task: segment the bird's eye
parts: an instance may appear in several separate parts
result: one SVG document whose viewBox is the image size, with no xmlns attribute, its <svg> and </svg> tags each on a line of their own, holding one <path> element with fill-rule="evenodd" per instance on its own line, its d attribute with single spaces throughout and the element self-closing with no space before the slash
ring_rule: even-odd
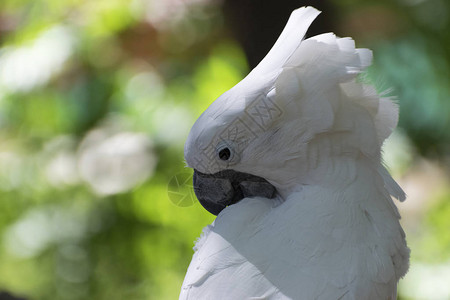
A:
<svg viewBox="0 0 450 300">
<path fill-rule="evenodd" d="M 231 156 L 231 152 L 229 148 L 227 147 L 225 147 L 221 149 L 218 153 L 220 159 L 224 161 L 225 161 L 229 160 Z"/>
<path fill-rule="evenodd" d="M 217 145 L 216 150 L 216 154 L 218 159 L 224 162 L 227 162 L 227 164 L 234 163 L 236 162 L 235 151 L 234 146 L 233 148 L 233 143 L 229 141 L 222 141 Z"/>
</svg>

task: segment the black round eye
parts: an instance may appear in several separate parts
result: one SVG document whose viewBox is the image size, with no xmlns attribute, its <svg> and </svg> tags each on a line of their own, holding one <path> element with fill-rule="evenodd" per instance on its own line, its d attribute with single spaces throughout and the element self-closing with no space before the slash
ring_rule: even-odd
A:
<svg viewBox="0 0 450 300">
<path fill-rule="evenodd" d="M 226 148 L 221 149 L 218 154 L 220 159 L 225 161 L 229 160 L 231 156 L 231 152 L 229 148 L 225 147 Z"/>
</svg>

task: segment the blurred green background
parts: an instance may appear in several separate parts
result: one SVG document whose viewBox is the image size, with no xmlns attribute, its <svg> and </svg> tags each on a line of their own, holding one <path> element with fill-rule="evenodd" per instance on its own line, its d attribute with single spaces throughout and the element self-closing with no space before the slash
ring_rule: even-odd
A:
<svg viewBox="0 0 450 300">
<path fill-rule="evenodd" d="M 192 253 L 193 242 L 213 219 L 192 197 L 188 185 L 177 186 L 175 180 L 185 180 L 190 174 L 183 161 L 183 145 L 190 127 L 203 110 L 218 96 L 243 78 L 257 59 L 230 25 L 239 21 L 231 19 L 247 1 L 235 2 L 225 10 L 223 0 L 65 0 L 1 0 L 0 5 L 0 291 L 28 299 L 176 299 Z M 332 24 L 331 30 L 342 36 L 353 36 L 360 47 L 369 47 L 374 50 L 375 61 L 368 73 L 381 92 L 391 87 L 401 106 L 400 126 L 385 146 L 385 161 L 410 198 L 399 205 L 412 254 L 410 272 L 400 284 L 400 299 L 450 299 L 450 4 L 448 0 L 344 1 L 320 1 L 333 9 L 318 17 Z M 275 20 L 283 26 L 291 9 L 286 7 L 284 16 L 245 15 L 247 19 Z M 297 6 L 305 5 L 306 1 L 299 1 Z"/>
</svg>

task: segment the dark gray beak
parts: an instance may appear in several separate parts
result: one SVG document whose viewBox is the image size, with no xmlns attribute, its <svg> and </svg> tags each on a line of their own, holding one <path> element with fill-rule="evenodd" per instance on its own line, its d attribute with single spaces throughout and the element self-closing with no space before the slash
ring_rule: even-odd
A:
<svg viewBox="0 0 450 300">
<path fill-rule="evenodd" d="M 226 170 L 213 174 L 204 174 L 194 170 L 193 183 L 195 193 L 199 201 L 206 210 L 215 215 L 218 215 L 225 207 L 236 203 L 242 199 L 248 197 L 253 197 L 258 196 L 267 198 L 271 198 L 275 197 L 276 188 L 263 178 L 257 176 L 232 170 Z"/>
</svg>

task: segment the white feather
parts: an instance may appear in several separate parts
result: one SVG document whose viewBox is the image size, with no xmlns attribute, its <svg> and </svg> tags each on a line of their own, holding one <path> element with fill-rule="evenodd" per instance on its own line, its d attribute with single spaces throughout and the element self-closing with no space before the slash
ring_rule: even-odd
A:
<svg viewBox="0 0 450 300">
<path fill-rule="evenodd" d="M 291 194 L 284 203 L 276 207 L 272 207 L 271 200 L 260 198 L 246 199 L 224 210 L 217 218 L 201 248 L 195 254 L 183 285 L 181 299 L 216 299 L 222 295 L 227 295 L 226 299 L 247 299 L 251 296 L 266 297 L 261 299 L 393 299 L 392 294 L 395 289 L 397 279 L 405 273 L 404 267 L 407 263 L 408 252 L 402 241 L 402 232 L 391 209 L 389 195 L 385 194 L 381 181 L 372 185 L 371 189 L 361 189 L 361 185 L 366 187 L 366 179 L 376 178 L 374 171 L 362 160 L 357 163 L 357 179 L 343 190 L 341 186 L 307 186 L 300 192 Z M 400 259 L 395 266 L 392 257 L 399 254 Z M 204 276 L 195 277 L 196 272 L 201 272 Z"/>
<path fill-rule="evenodd" d="M 313 21 L 321 12 L 311 7 L 303 7 L 292 12 L 292 13 L 285 27 L 272 48 L 262 61 L 254 69 L 249 75 L 251 76 L 255 75 L 259 76 L 279 70 L 280 66 L 284 65 L 289 58 L 300 45 L 308 28 Z"/>
<path fill-rule="evenodd" d="M 197 248 L 183 284 L 179 299 L 395 299 L 397 281 L 407 272 L 409 256 L 404 233 L 399 223 L 400 216 L 390 194 L 403 202 L 406 196 L 381 163 L 381 145 L 396 126 L 399 108 L 389 99 L 380 97 L 372 86 L 358 82 L 355 78 L 371 64 L 372 52 L 367 49 L 356 49 L 352 38 L 339 38 L 329 33 L 302 40 L 306 30 L 319 12 L 312 7 L 295 10 L 275 45 L 263 61 L 239 84 L 216 100 L 195 124 L 186 143 L 185 156 L 189 166 L 206 173 L 213 173 L 228 168 L 264 177 L 277 188 L 278 199 L 248 198 L 224 209 L 196 244 Z M 234 125 L 239 132 L 233 142 L 243 146 L 238 148 L 240 161 L 236 164 L 223 166 L 208 155 L 206 149 L 221 139 Z M 262 110 L 267 107 L 265 123 L 258 123 L 250 109 L 256 106 Z"/>
</svg>

